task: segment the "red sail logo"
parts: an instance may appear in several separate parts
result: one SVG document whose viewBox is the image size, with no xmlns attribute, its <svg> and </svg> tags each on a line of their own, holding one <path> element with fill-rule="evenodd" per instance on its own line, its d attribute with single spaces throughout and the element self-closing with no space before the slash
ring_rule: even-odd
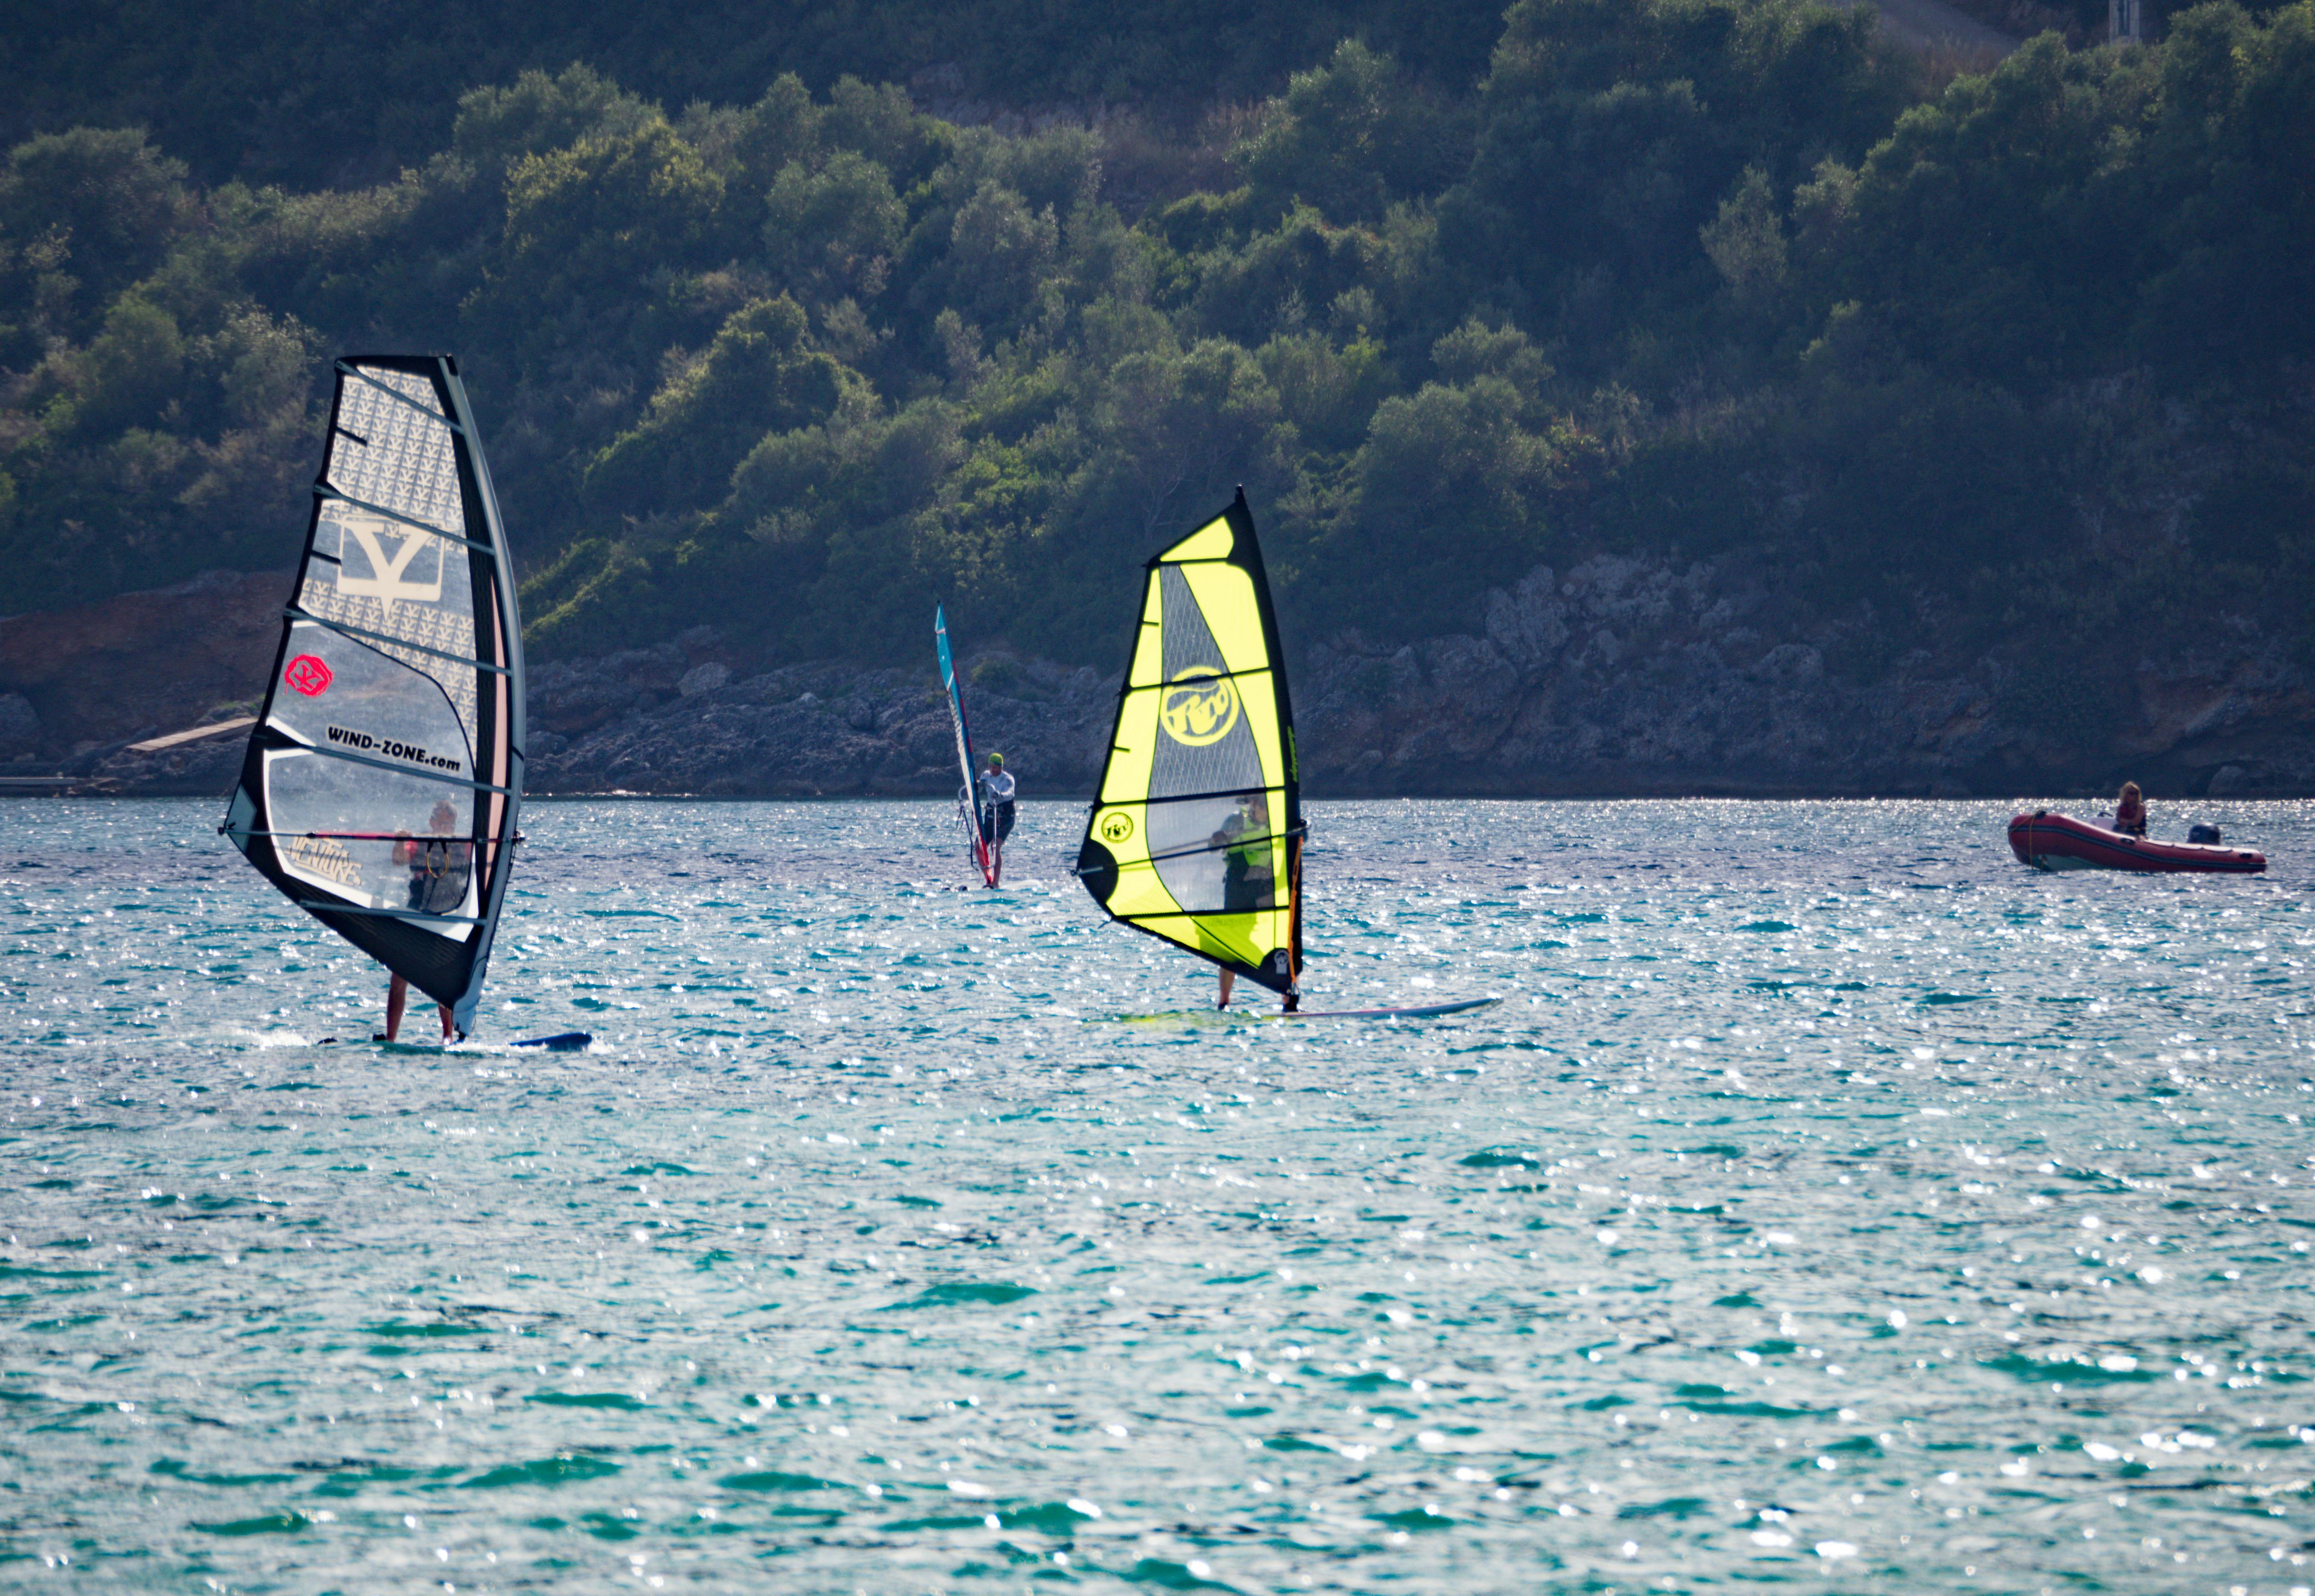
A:
<svg viewBox="0 0 2315 1596">
<path fill-rule="evenodd" d="M 318 696 L 326 691 L 333 679 L 332 671 L 324 661 L 311 654 L 301 654 L 290 661 L 284 674 L 284 679 L 301 695 L 310 697 Z"/>
</svg>

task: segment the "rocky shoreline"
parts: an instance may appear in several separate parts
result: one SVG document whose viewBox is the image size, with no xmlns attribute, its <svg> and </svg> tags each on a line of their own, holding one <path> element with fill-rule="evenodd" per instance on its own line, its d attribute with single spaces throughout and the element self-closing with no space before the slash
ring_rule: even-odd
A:
<svg viewBox="0 0 2315 1596">
<path fill-rule="evenodd" d="M 2245 618 L 2222 619 L 2202 646 L 2140 660 L 2118 676 L 2037 672 L 2004 652 L 1877 659 L 1862 619 L 1801 625 L 1770 573 L 1739 559 L 1684 565 L 1602 555 L 1490 592 L 1476 632 L 1386 646 L 1349 633 L 1313 643 L 1292 668 L 1305 786 L 1312 796 L 2009 796 L 2106 794 L 2128 776 L 2159 797 L 2315 794 L 2315 686 L 2283 643 Z M 926 669 L 865 669 L 829 663 L 754 669 L 713 629 L 700 628 L 652 648 L 534 665 L 529 690 L 530 792 L 753 797 L 945 795 L 958 781 L 945 705 L 927 661 Z M 0 621 L 0 790 L 223 794 L 240 761 L 238 732 L 139 754 L 128 742 L 247 713 L 271 662 L 284 577 L 212 573 L 174 590 L 124 596 L 84 611 Z M 990 652 L 963 661 L 977 743 L 1001 750 L 1033 795 L 1089 796 L 1114 713 L 1117 677 Z"/>
</svg>

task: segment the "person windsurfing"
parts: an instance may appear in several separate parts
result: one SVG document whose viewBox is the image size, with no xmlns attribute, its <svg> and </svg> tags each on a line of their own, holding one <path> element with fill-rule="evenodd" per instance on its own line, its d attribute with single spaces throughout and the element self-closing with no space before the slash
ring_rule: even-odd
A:
<svg viewBox="0 0 2315 1596">
<path fill-rule="evenodd" d="M 526 767 L 526 682 L 516 573 L 475 414 L 451 355 L 348 355 L 332 363 L 336 379 L 301 549 L 268 685 L 218 829 L 265 880 L 323 927 L 395 974 L 388 1006 L 398 1018 L 411 985 L 448 1008 L 446 1033 L 474 1032 L 513 866 Z"/>
<path fill-rule="evenodd" d="M 1273 907 L 1275 882 L 1271 844 L 1273 840 L 1265 794 L 1255 792 L 1239 795 L 1235 811 L 1210 838 L 1209 846 L 1222 852 L 1224 859 L 1223 913 L 1250 913 Z M 1227 1009 L 1234 989 L 1236 972 L 1225 965 L 1220 969 L 1218 1010 Z M 1295 1010 L 1297 993 L 1287 993 L 1287 1012 Z"/>
<path fill-rule="evenodd" d="M 437 802 L 430 817 L 429 836 L 421 839 L 399 832 L 392 851 L 393 864 L 409 870 L 408 909 L 422 912 L 450 912 L 466 896 L 472 844 L 454 836 L 457 818 L 453 805 L 446 800 Z M 386 1030 L 373 1040 L 391 1043 L 396 1041 L 407 1003 L 409 982 L 398 972 L 391 974 L 386 1006 Z M 460 1040 L 449 1005 L 437 1004 L 444 1042 Z"/>
<path fill-rule="evenodd" d="M 1014 776 L 1005 770 L 1002 753 L 991 752 L 987 757 L 986 767 L 977 779 L 980 789 L 980 826 L 989 851 L 989 884 L 992 889 L 1001 883 L 1002 845 L 1015 826 L 1016 785 Z"/>
</svg>

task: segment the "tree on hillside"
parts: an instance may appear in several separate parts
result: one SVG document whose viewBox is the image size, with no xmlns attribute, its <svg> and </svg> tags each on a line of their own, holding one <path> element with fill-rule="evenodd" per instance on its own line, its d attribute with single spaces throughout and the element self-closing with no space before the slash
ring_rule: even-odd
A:
<svg viewBox="0 0 2315 1596">
<path fill-rule="evenodd" d="M 2157 627 L 2193 599 L 2280 617 L 2315 548 L 2298 505 L 2315 451 L 2304 396 L 2315 314 L 2297 280 L 2315 236 L 2315 0 L 2254 14 L 2222 0 L 2178 14 L 2164 43 L 2068 52 L 2053 37 L 1940 88 L 1876 36 L 1868 15 L 1796 0 L 1521 0 L 1503 15 L 1483 78 L 1383 14 L 1302 40 L 1263 103 L 1207 121 L 1059 125 L 1017 137 L 936 121 L 890 83 L 735 65 L 732 92 L 668 109 L 588 55 L 520 64 L 440 102 L 430 149 L 393 176 L 332 189 L 193 182 L 166 147 L 132 130 L 85 128 L 22 141 L 0 172 L 0 548 L 28 607 L 279 559 L 303 514 L 323 355 L 347 348 L 455 348 L 483 408 L 542 653 L 634 644 L 707 622 L 767 659 L 912 657 L 916 611 L 933 595 L 989 607 L 1019 647 L 1114 666 L 1116 594 L 1150 549 L 1244 483 L 1261 505 L 1274 577 L 1297 635 L 1405 638 L 1478 625 L 1486 590 L 1604 549 L 1771 560 L 1824 616 L 1870 614 L 1876 658 L 2042 612 L 2036 648 L 2132 612 Z M 1165 12 L 1135 18 L 1087 58 L 1142 49 Z M 1282 25 L 1197 13 L 1225 34 Z"/>
</svg>

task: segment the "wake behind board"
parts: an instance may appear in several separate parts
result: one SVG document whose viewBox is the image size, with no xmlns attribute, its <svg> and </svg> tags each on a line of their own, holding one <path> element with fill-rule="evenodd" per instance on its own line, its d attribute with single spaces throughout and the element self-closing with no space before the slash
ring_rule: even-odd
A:
<svg viewBox="0 0 2315 1596">
<path fill-rule="evenodd" d="M 1432 1005 L 1335 1011 L 1299 1011 L 1286 1013 L 1206 1009 L 1113 1016 L 1112 1023 L 1135 1024 L 1170 1021 L 1249 1021 L 1259 1022 L 1371 1019 L 1378 1020 L 1423 1020 L 1463 1014 L 1494 1006 L 1501 1002 L 1500 998 L 1493 996 Z"/>
</svg>

